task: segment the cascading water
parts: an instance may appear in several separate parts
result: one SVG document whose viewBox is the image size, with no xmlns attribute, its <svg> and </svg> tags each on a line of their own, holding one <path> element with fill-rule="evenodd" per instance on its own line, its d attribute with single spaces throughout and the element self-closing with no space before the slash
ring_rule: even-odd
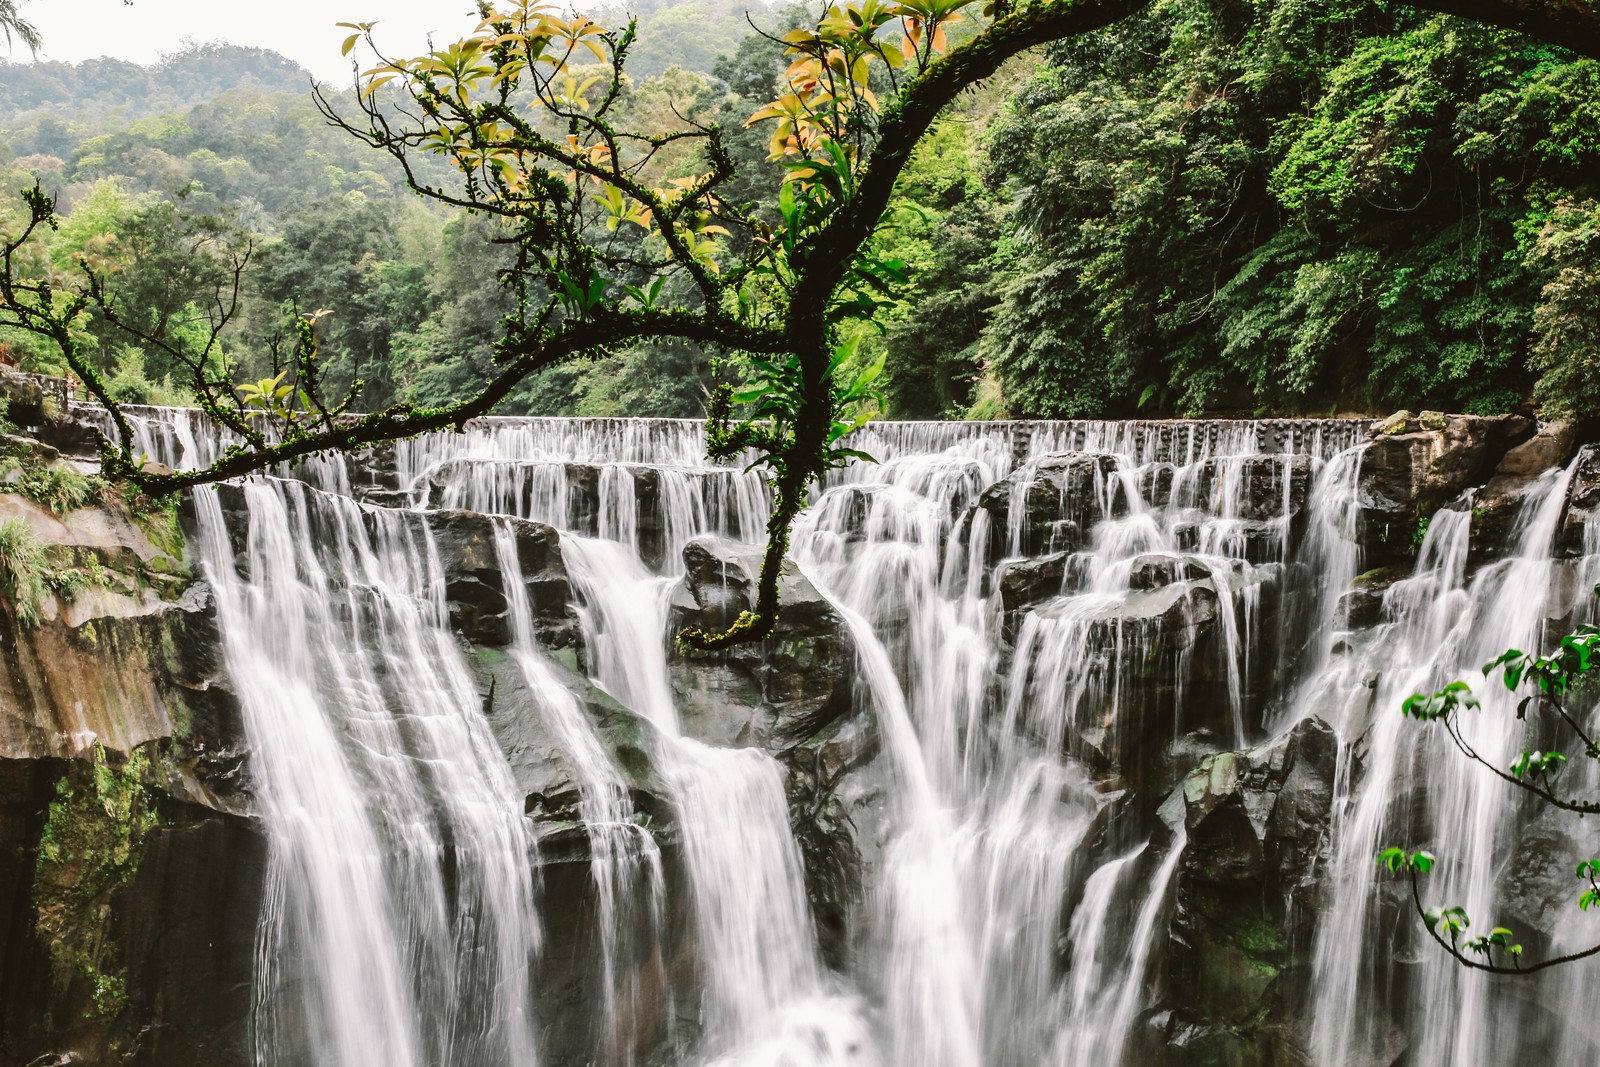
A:
<svg viewBox="0 0 1600 1067">
<path fill-rule="evenodd" d="M 1528 490 L 1508 558 L 1472 570 L 1470 500 L 1434 515 L 1412 574 L 1388 588 L 1377 627 L 1357 628 L 1341 598 L 1363 566 L 1355 540 L 1366 425 L 1358 422 L 890 424 L 868 426 L 854 444 L 880 459 L 833 474 L 795 529 L 793 557 L 854 651 L 852 727 L 870 735 L 846 820 L 861 850 L 861 894 L 830 951 L 813 912 L 814 860 L 792 759 L 757 728 L 709 744 L 689 717 L 670 628 L 687 586 L 685 547 L 708 535 L 755 543 L 764 535 L 768 491 L 758 475 L 706 463 L 701 427 L 674 421 L 493 419 L 394 447 L 392 483 L 370 497 L 408 510 L 359 504 L 338 462 L 231 490 L 242 506 L 197 493 L 208 568 L 249 717 L 254 769 L 273 843 L 272 905 L 262 924 L 257 1017 L 262 1063 L 533 1064 L 551 1023 L 530 1018 L 528 989 L 540 988 L 538 850 L 451 625 L 429 513 L 456 508 L 555 526 L 586 678 L 638 720 L 670 825 L 638 810 L 639 769 L 610 747 L 575 680 L 539 642 L 539 602 L 508 518 L 494 518 L 493 569 L 504 576 L 509 655 L 574 779 L 593 895 L 600 993 L 588 1062 L 774 1067 L 1067 1067 L 1136 1062 L 1171 977 L 1169 932 L 1186 881 L 1182 777 L 1206 754 L 1263 746 L 1316 715 L 1334 726 L 1340 742 L 1324 903 L 1305 961 L 1319 1000 L 1306 1028 L 1307 1055 L 1320 1064 L 1387 1063 L 1409 1042 L 1411 1062 L 1470 1064 L 1507 1053 L 1504 997 L 1426 949 L 1395 960 L 1396 925 L 1371 855 L 1422 826 L 1447 858 L 1429 889 L 1487 919 L 1494 913 L 1493 866 L 1510 833 L 1509 798 L 1396 711 L 1405 694 L 1465 674 L 1504 647 L 1539 645 L 1570 473 L 1551 472 Z M 221 444 L 188 416 L 143 412 L 138 431 L 162 463 L 204 462 Z M 1501 763 L 1519 742 L 1504 707 L 1488 707 L 1473 739 Z M 1600 524 L 1591 524 L 1564 581 L 1600 581 Z M 671 1016 L 642 1048 L 632 1018 Z M 1589 1038 L 1562 1030 L 1554 1047 L 1589 1056 Z M 782 698 L 764 690 L 752 699 L 767 716 Z M 694 1007 L 663 1009 L 659 985 Z"/>
<path fill-rule="evenodd" d="M 655 575 L 642 563 L 641 526 L 661 531 L 670 560 L 695 533 L 757 530 L 765 498 L 758 480 L 722 470 L 648 471 L 657 505 L 654 515 L 640 515 L 636 490 L 637 464 L 602 463 L 593 474 L 593 503 L 575 503 L 566 459 L 551 454 L 566 426 L 556 423 L 510 425 L 518 447 L 543 458 L 520 462 L 516 483 L 545 487 L 543 492 L 508 491 L 498 471 L 504 446 L 496 427 L 472 452 L 488 456 L 489 479 L 458 459 L 419 460 L 419 483 L 437 488 L 441 502 L 512 513 L 569 528 L 593 514 L 597 538 L 568 534 L 563 544 L 593 681 L 659 730 L 658 757 L 674 803 L 695 902 L 704 958 L 705 1003 L 700 1056 L 734 1055 L 739 1063 L 850 1065 L 868 1063 L 868 1039 L 849 1003 L 826 990 L 805 894 L 801 858 L 789 829 L 783 772 L 770 757 L 751 749 L 716 749 L 681 736 L 668 678 L 666 608 L 671 579 Z M 616 447 L 624 458 L 636 457 L 626 424 L 619 424 Z M 651 438 L 669 457 L 684 455 L 663 432 Z M 598 459 L 604 451 L 569 445 L 580 457 Z M 616 777 L 613 772 L 597 767 L 596 778 Z M 502 567 L 514 553 L 502 548 Z"/>
<path fill-rule="evenodd" d="M 1329 694 L 1345 694 L 1345 713 L 1337 718 L 1352 740 L 1364 734 L 1364 766 L 1358 771 L 1347 759 L 1336 804 L 1334 909 L 1322 926 L 1317 953 L 1319 1003 L 1313 1048 L 1320 1064 L 1361 1062 L 1393 1042 L 1392 1022 L 1369 1008 L 1375 992 L 1383 997 L 1394 978 L 1373 856 L 1391 837 L 1404 840 L 1410 825 L 1428 825 L 1443 863 L 1428 887 L 1438 900 L 1461 905 L 1481 921 L 1494 914 L 1494 874 L 1516 799 L 1508 787 L 1462 757 L 1438 731 L 1426 731 L 1393 713 L 1405 697 L 1459 677 L 1469 680 L 1485 706 L 1461 724 L 1466 742 L 1493 766 L 1510 766 L 1524 729 L 1515 712 L 1516 697 L 1477 668 L 1509 648 L 1541 648 L 1546 638 L 1546 601 L 1553 571 L 1552 546 L 1565 506 L 1571 468 L 1547 472 L 1529 491 L 1512 542 L 1512 554 L 1468 579 L 1466 569 L 1472 517 L 1469 507 L 1439 512 L 1430 523 L 1414 574 L 1388 591 L 1373 654 L 1335 668 L 1325 683 Z M 1424 956 L 1410 992 L 1420 1024 L 1409 1032 L 1417 1062 L 1468 1065 L 1511 1054 L 1521 1039 L 1489 1010 L 1489 980 L 1435 954 Z M 1422 1009 L 1443 1002 L 1457 1007 L 1448 1013 Z"/>
<path fill-rule="evenodd" d="M 379 1067 L 534 1062 L 536 1030 L 527 1005 L 539 932 L 534 908 L 533 849 L 516 790 L 479 710 L 479 700 L 444 621 L 437 562 L 395 513 L 379 513 L 297 482 L 269 480 L 243 486 L 244 529 L 230 530 L 217 490 L 195 493 L 206 576 L 215 591 L 229 671 L 243 699 L 254 784 L 271 840 L 268 904 L 261 924 L 256 1022 L 260 1063 L 305 1062 Z M 229 532 L 243 535 L 245 551 L 235 554 Z"/>
<path fill-rule="evenodd" d="M 1131 891 L 1139 906 L 1095 918 L 1117 876 L 1093 873 L 1107 862 L 1121 872 L 1131 859 L 1096 855 L 1084 841 L 1105 804 L 1114 804 L 1066 754 L 1088 763 L 1156 734 L 1187 729 L 1183 688 L 1202 659 L 1226 695 L 1227 713 L 1212 724 L 1229 748 L 1254 739 L 1245 722 L 1259 723 L 1259 702 L 1246 706 L 1258 587 L 1278 583 L 1288 555 L 1290 525 L 1305 500 L 1312 467 L 1354 445 L 1354 435 L 1312 436 L 1312 455 L 1261 452 L 1264 426 L 1044 425 L 1001 449 L 989 435 L 930 426 L 925 444 L 904 427 L 879 428 L 882 464 L 854 468 L 849 481 L 827 492 L 796 535 L 797 554 L 852 615 L 865 678 L 906 784 L 906 829 L 886 853 L 883 898 L 891 935 L 883 994 L 895 1064 L 1100 1063 L 1118 1060 L 1142 1004 L 1151 940 L 1182 844 L 1168 840 L 1165 855 Z M 1007 563 L 1000 566 L 997 594 L 986 576 L 989 558 L 1042 551 L 1053 567 L 1008 588 Z M 1001 610 L 1018 587 L 1036 599 L 1009 643 Z M 1213 639 L 1192 641 L 1152 668 L 1152 655 L 1178 631 L 1209 627 Z"/>
<path fill-rule="evenodd" d="M 602 995 L 604 999 L 604 1031 L 610 1033 L 626 1028 L 628 1017 L 639 1013 L 621 986 L 621 959 L 629 949 L 628 938 L 642 918 L 647 937 L 662 929 L 665 912 L 663 861 L 655 839 L 640 825 L 625 781 L 611 761 L 592 722 L 535 642 L 532 611 L 513 530 L 503 521 L 495 526 L 495 548 L 502 573 L 514 579 L 505 583 L 512 634 L 512 652 L 544 719 L 573 763 L 580 795 L 579 809 L 590 844 L 590 871 L 596 887 L 598 931 L 602 946 Z"/>
</svg>

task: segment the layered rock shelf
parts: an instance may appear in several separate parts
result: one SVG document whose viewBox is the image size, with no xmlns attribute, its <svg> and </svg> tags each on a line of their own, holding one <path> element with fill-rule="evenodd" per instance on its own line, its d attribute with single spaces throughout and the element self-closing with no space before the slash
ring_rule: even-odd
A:
<svg viewBox="0 0 1600 1067">
<path fill-rule="evenodd" d="M 1072 975 L 1099 957 L 1066 934 L 1074 908 L 1091 907 L 1092 872 L 1118 856 L 1120 886 L 1154 886 L 1149 944 L 1120 950 L 1144 961 L 1123 1034 L 1129 1063 L 1281 1065 L 1319 1062 L 1309 1008 L 1339 861 L 1335 830 L 1369 765 L 1372 721 L 1394 710 L 1306 692 L 1313 679 L 1364 670 L 1372 694 L 1388 665 L 1378 652 L 1441 512 L 1471 521 L 1463 582 L 1509 558 L 1526 504 L 1561 476 L 1546 631 L 1589 617 L 1584 584 L 1600 579 L 1600 454 L 1565 427 L 1427 412 L 1368 422 L 884 425 L 863 433 L 890 473 L 842 476 L 803 523 L 781 581 L 783 614 L 769 639 L 710 655 L 674 642 L 684 627 L 722 628 L 750 608 L 760 565 L 760 487 L 723 468 L 681 469 L 695 430 L 678 423 L 603 424 L 561 456 L 541 426 L 491 422 L 476 429 L 507 456 L 407 445 L 367 453 L 350 470 L 368 536 L 418 560 L 530 823 L 541 870 L 542 949 L 535 1012 L 594 1017 L 546 1038 L 546 1064 L 671 1060 L 703 1026 L 695 993 L 714 965 L 696 940 L 694 866 L 668 746 L 760 749 L 780 766 L 807 907 L 822 964 L 875 998 L 886 934 L 874 909 L 891 905 L 914 776 L 956 810 L 952 851 L 999 848 L 986 809 L 1033 803 L 1077 842 L 1060 865 L 1061 929 L 1030 951 L 1072 1004 Z M 194 499 L 138 510 L 111 489 L 59 515 L 17 493 L 0 493 L 0 516 L 43 545 L 54 567 L 94 574 L 81 588 L 54 587 L 26 614 L 12 592 L 0 624 L 0 906 L 0 1053 L 18 1063 L 248 1064 L 268 836 L 254 793 L 252 755 L 201 555 Z M 525 603 L 532 644 L 614 770 L 622 818 L 661 849 L 663 907 L 648 963 L 617 964 L 599 922 L 594 781 L 519 660 L 517 605 Z M 595 540 L 624 543 L 648 593 L 674 723 L 653 719 L 602 672 L 614 634 L 573 556 Z M 87 471 L 94 413 L 69 414 L 19 385 L 13 393 L 39 408 L 18 462 Z M 1418 1024 L 1395 992 L 1359 1062 L 1398 1064 Z M 1556 890 L 1529 874 L 1505 898 L 1519 919 L 1547 931 Z M 249 487 L 222 486 L 213 497 L 242 561 L 251 530 Z M 397 596 L 354 559 L 331 556 L 322 577 L 338 590 Z M 1528 830 L 1554 864 L 1568 838 L 1542 822 Z M 149 412 L 151 446 L 178 460 L 163 412 Z M 599 1020 L 597 1004 L 621 988 L 632 1013 Z M 312 540 L 336 536 L 315 526 L 346 513 L 306 510 Z M 937 478 L 897 474 L 948 452 Z M 1025 787 L 1011 779 L 1033 762 L 1052 770 Z"/>
</svg>

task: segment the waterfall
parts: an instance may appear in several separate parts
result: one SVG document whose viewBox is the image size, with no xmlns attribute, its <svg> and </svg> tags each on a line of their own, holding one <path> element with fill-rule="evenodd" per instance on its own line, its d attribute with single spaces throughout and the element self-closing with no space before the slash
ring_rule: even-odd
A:
<svg viewBox="0 0 1600 1067">
<path fill-rule="evenodd" d="M 1504 558 L 1482 565 L 1473 498 L 1453 500 L 1429 524 L 1409 573 L 1359 579 L 1386 584 L 1374 623 L 1352 621 L 1368 425 L 1361 421 L 876 423 L 853 442 L 879 460 L 831 473 L 799 518 L 787 581 L 817 594 L 796 629 L 753 649 L 695 660 L 672 644 L 693 585 L 736 606 L 740 563 L 715 556 L 763 539 L 770 491 L 758 473 L 705 460 L 702 425 L 673 420 L 476 419 L 461 432 L 398 443 L 353 464 L 316 458 L 296 470 L 194 493 L 206 576 L 215 591 L 229 671 L 243 698 L 251 772 L 271 847 L 254 1022 L 260 1064 L 688 1067 L 1053 1067 L 1159 1062 L 1147 1050 L 1181 1025 L 1173 991 L 1197 884 L 1206 877 L 1186 818 L 1209 784 L 1195 770 L 1235 751 L 1282 772 L 1285 738 L 1320 719 L 1337 735 L 1315 894 L 1283 904 L 1295 936 L 1276 963 L 1316 1001 L 1294 1005 L 1295 1042 L 1312 1062 L 1477 1064 L 1511 1054 L 1516 1035 L 1549 1026 L 1538 1009 L 1457 968 L 1414 931 L 1372 856 L 1385 843 L 1431 848 L 1441 856 L 1429 896 L 1464 905 L 1478 922 L 1495 917 L 1497 861 L 1526 820 L 1505 789 L 1397 709 L 1405 696 L 1465 676 L 1486 707 L 1467 725 L 1473 744 L 1503 766 L 1524 741 L 1503 692 L 1473 669 L 1507 647 L 1537 648 L 1568 609 L 1550 590 L 1600 581 L 1600 522 L 1556 559 L 1576 467 L 1548 472 L 1526 489 Z M 436 526 L 462 510 L 486 516 L 472 580 L 495 587 L 472 607 L 502 627 L 508 675 L 486 692 Z M 484 713 L 515 677 L 518 704 L 493 715 L 536 722 L 570 780 L 562 827 L 542 815 Z M 134 411 L 138 445 L 157 463 L 204 464 L 230 442 L 188 413 Z M 855 849 L 858 891 L 826 922 L 812 821 L 826 813 Z M 541 914 L 584 925 L 594 977 L 579 980 L 541 951 Z M 584 854 L 582 910 L 552 897 L 549 838 Z M 838 668 L 842 699 L 786 720 L 795 679 Z M 726 737 L 701 729 L 693 700 L 747 702 L 750 722 Z M 535 573 L 518 539 L 550 526 L 562 580 Z M 830 626 L 849 663 L 820 665 L 794 649 Z M 1593 1037 L 1575 1024 L 1546 1036 L 1570 1061 L 1592 1055 Z M 1589 1001 L 1555 980 L 1537 996 L 1577 1015 Z M 533 1017 L 570 980 L 572 1016 Z M 570 618 L 570 645 L 542 630 L 552 611 Z"/>
<path fill-rule="evenodd" d="M 1330 1067 L 1375 1055 L 1385 1042 L 1382 1018 L 1365 1004 L 1393 980 L 1387 952 L 1387 921 L 1379 911 L 1378 870 L 1372 860 L 1378 849 L 1419 821 L 1432 828 L 1432 847 L 1444 861 L 1427 888 L 1438 901 L 1460 904 L 1481 924 L 1494 914 L 1494 873 L 1516 798 L 1509 788 L 1460 755 L 1438 731 L 1425 730 L 1396 713 L 1404 698 L 1461 676 L 1471 682 L 1484 707 L 1461 722 L 1464 739 L 1492 766 L 1509 766 L 1523 731 L 1515 712 L 1516 698 L 1477 669 L 1507 648 L 1536 649 L 1543 645 L 1553 545 L 1573 468 L 1548 471 L 1530 490 L 1513 535 L 1511 555 L 1466 578 L 1472 515 L 1466 508 L 1441 511 L 1431 521 L 1413 575 L 1389 589 L 1375 656 L 1351 665 L 1378 678 L 1330 677 L 1331 687 L 1374 693 L 1371 712 L 1354 707 L 1340 725 L 1350 742 L 1363 736 L 1366 764 L 1359 775 L 1347 764 L 1336 801 L 1334 908 L 1322 928 L 1316 953 L 1319 1007 L 1313 1045 L 1319 1062 Z M 1516 1038 L 1488 1010 L 1489 981 L 1436 953 L 1424 956 L 1411 994 L 1419 1008 L 1411 1045 L 1420 1062 L 1468 1066 L 1509 1054 Z M 1449 1013 L 1419 1009 L 1446 1001 L 1457 1008 Z"/>
<path fill-rule="evenodd" d="M 269 895 L 258 941 L 257 1046 L 261 1064 L 305 1062 L 378 1067 L 535 1062 L 535 1037 L 527 999 L 539 936 L 534 907 L 534 849 L 510 775 L 479 711 L 480 701 L 447 627 L 436 558 L 394 513 L 376 513 L 298 482 L 264 479 L 242 487 L 245 530 L 231 529 L 216 489 L 195 493 L 206 578 L 215 593 L 229 672 L 240 695 L 251 752 L 251 773 L 270 839 Z M 233 551 L 232 533 L 243 533 L 244 551 Z"/>
<path fill-rule="evenodd" d="M 897 1065 L 1117 1061 L 1142 1008 L 1154 935 L 1183 846 L 1174 842 L 1149 878 L 1139 909 L 1110 916 L 1110 895 L 1130 856 L 1096 858 L 1086 839 L 1105 805 L 1117 802 L 1094 785 L 1068 753 L 1088 763 L 1165 731 L 1189 729 L 1183 688 L 1200 660 L 1222 677 L 1228 713 L 1213 724 L 1233 748 L 1261 737 L 1263 708 L 1248 692 L 1263 587 L 1275 596 L 1290 553 L 1290 529 L 1315 477 L 1352 468 L 1358 440 L 1342 430 L 1300 441 L 1264 423 L 1219 427 L 1086 423 L 1031 426 L 1026 440 L 942 425 L 877 427 L 865 442 L 884 462 L 856 467 L 827 490 L 798 526 L 795 549 L 816 584 L 837 600 L 856 640 L 861 677 L 899 775 L 903 826 L 886 850 L 880 902 L 888 944 L 882 982 L 892 1060 Z M 999 593 L 985 559 L 1041 553 L 1060 562 L 1037 585 L 1045 595 L 1007 642 L 1002 603 L 1007 562 L 999 564 Z M 1212 634 L 1151 666 L 1175 625 Z M 1152 681 L 1168 686 L 1169 696 L 1148 700 Z M 1032 513 L 1041 511 L 1053 525 L 1040 532 Z M 1058 930 L 1072 946 L 1062 959 Z M 1266 438 L 1288 448 L 1264 452 Z M 990 534 L 991 515 L 1005 524 Z"/>
<path fill-rule="evenodd" d="M 595 681 L 654 723 L 664 733 L 660 759 L 676 805 L 694 896 L 706 969 L 704 1055 L 736 1055 L 738 1064 L 787 1063 L 804 1049 L 818 1067 L 862 1064 L 864 1040 L 850 1037 L 861 1025 L 839 1000 L 827 996 L 803 885 L 802 861 L 789 827 L 783 772 L 771 757 L 752 749 L 717 749 L 681 736 L 667 676 L 664 580 L 646 571 L 615 542 L 568 537 L 569 558 Z"/>
<path fill-rule="evenodd" d="M 605 1032 L 612 1033 L 629 1028 L 629 1018 L 640 1011 L 621 986 L 622 962 L 630 952 L 629 935 L 643 921 L 647 938 L 663 928 L 666 904 L 662 856 L 655 840 L 639 823 L 626 783 L 606 752 L 593 724 L 535 641 L 529 595 L 520 564 L 514 532 L 503 520 L 495 528 L 496 554 L 502 573 L 514 579 L 506 582 L 513 636 L 512 651 L 542 714 L 577 771 L 581 813 L 591 849 L 590 868 L 598 899 L 598 931 L 602 946 L 602 987 Z"/>
</svg>

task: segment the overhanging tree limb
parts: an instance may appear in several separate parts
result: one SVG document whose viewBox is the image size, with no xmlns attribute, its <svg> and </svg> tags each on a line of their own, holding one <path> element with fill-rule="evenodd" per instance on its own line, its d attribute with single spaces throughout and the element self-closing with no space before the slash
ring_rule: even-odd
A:
<svg viewBox="0 0 1600 1067">
<path fill-rule="evenodd" d="M 788 531 L 812 484 L 848 452 L 835 446 L 869 393 L 840 384 L 839 328 L 852 315 L 870 315 L 889 269 L 873 259 L 874 237 L 914 150 L 957 96 L 1029 48 L 1102 28 L 1148 9 L 1152 0 L 991 0 L 992 22 L 946 56 L 943 29 L 976 1 L 850 0 L 824 10 L 813 29 L 787 33 L 786 92 L 750 119 L 773 122 L 772 156 L 787 168 L 778 199 L 785 221 L 773 230 L 718 197 L 735 169 L 717 126 L 689 116 L 678 130 L 619 130 L 611 110 L 625 90 L 623 68 L 634 27 L 609 33 L 581 16 L 560 17 L 533 0 L 483 5 L 474 34 L 421 56 L 393 61 L 372 50 L 378 65 L 357 75 L 359 118 L 347 121 L 320 92 L 317 99 L 329 121 L 394 157 L 419 195 L 499 219 L 518 257 L 500 277 L 517 301 L 491 368 L 461 401 L 425 412 L 401 405 L 369 415 L 334 417 L 350 405 L 322 398 L 314 336 L 298 347 L 285 409 L 257 410 L 227 375 L 207 370 L 209 350 L 191 363 L 197 402 L 248 441 L 202 471 L 166 472 L 140 467 L 126 419 L 86 354 L 66 334 L 71 321 L 47 310 L 30 320 L 55 341 L 93 395 L 109 408 L 119 439 L 105 447 L 107 466 L 155 493 L 238 476 L 326 450 L 348 449 L 462 425 L 495 409 L 525 377 L 560 362 L 656 336 L 771 360 L 786 407 L 739 421 L 726 394 L 714 401 L 708 426 L 712 455 L 726 460 L 752 444 L 771 472 L 774 504 L 754 611 L 725 634 L 693 637 L 705 648 L 770 634 Z M 1532 32 L 1584 54 L 1600 55 L 1600 3 L 1520 0 L 1478 4 L 1433 0 L 1421 6 Z M 656 165 L 664 147 L 698 142 L 709 170 L 693 176 Z M 431 185 L 412 164 L 419 151 L 441 154 L 459 172 L 459 189 Z M 690 295 L 673 309 L 654 306 L 666 278 L 686 278 Z M 88 295 L 115 324 L 115 294 L 91 285 Z M 4 296 L 49 303 L 50 290 L 12 286 Z M 892 90 L 879 110 L 871 71 L 887 71 Z M 605 73 L 588 81 L 572 60 L 591 55 Z M 370 36 L 371 24 L 352 24 L 346 52 Z M 738 253 L 718 242 L 729 226 L 743 231 Z M 257 432 L 263 415 L 279 433 Z"/>
<path fill-rule="evenodd" d="M 1515 30 L 1560 46 L 1587 57 L 1600 59 L 1600 4 L 1592 0 L 1469 0 L 1411 0 L 1412 6 Z"/>
</svg>

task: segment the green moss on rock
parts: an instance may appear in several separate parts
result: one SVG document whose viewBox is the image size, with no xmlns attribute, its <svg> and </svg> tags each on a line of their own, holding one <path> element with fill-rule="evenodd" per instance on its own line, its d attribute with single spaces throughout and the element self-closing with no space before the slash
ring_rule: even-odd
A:
<svg viewBox="0 0 1600 1067">
<path fill-rule="evenodd" d="M 96 742 L 88 764 L 77 764 L 59 781 L 41 838 L 33 891 L 37 933 L 50 949 L 53 977 L 63 993 L 76 980 L 86 984 L 90 1016 L 114 1020 L 126 1007 L 125 967 L 114 932 L 113 908 L 117 895 L 131 884 L 144 850 L 145 838 L 158 821 L 144 782 L 150 769 L 148 758 L 140 749 L 118 766 Z"/>
</svg>

